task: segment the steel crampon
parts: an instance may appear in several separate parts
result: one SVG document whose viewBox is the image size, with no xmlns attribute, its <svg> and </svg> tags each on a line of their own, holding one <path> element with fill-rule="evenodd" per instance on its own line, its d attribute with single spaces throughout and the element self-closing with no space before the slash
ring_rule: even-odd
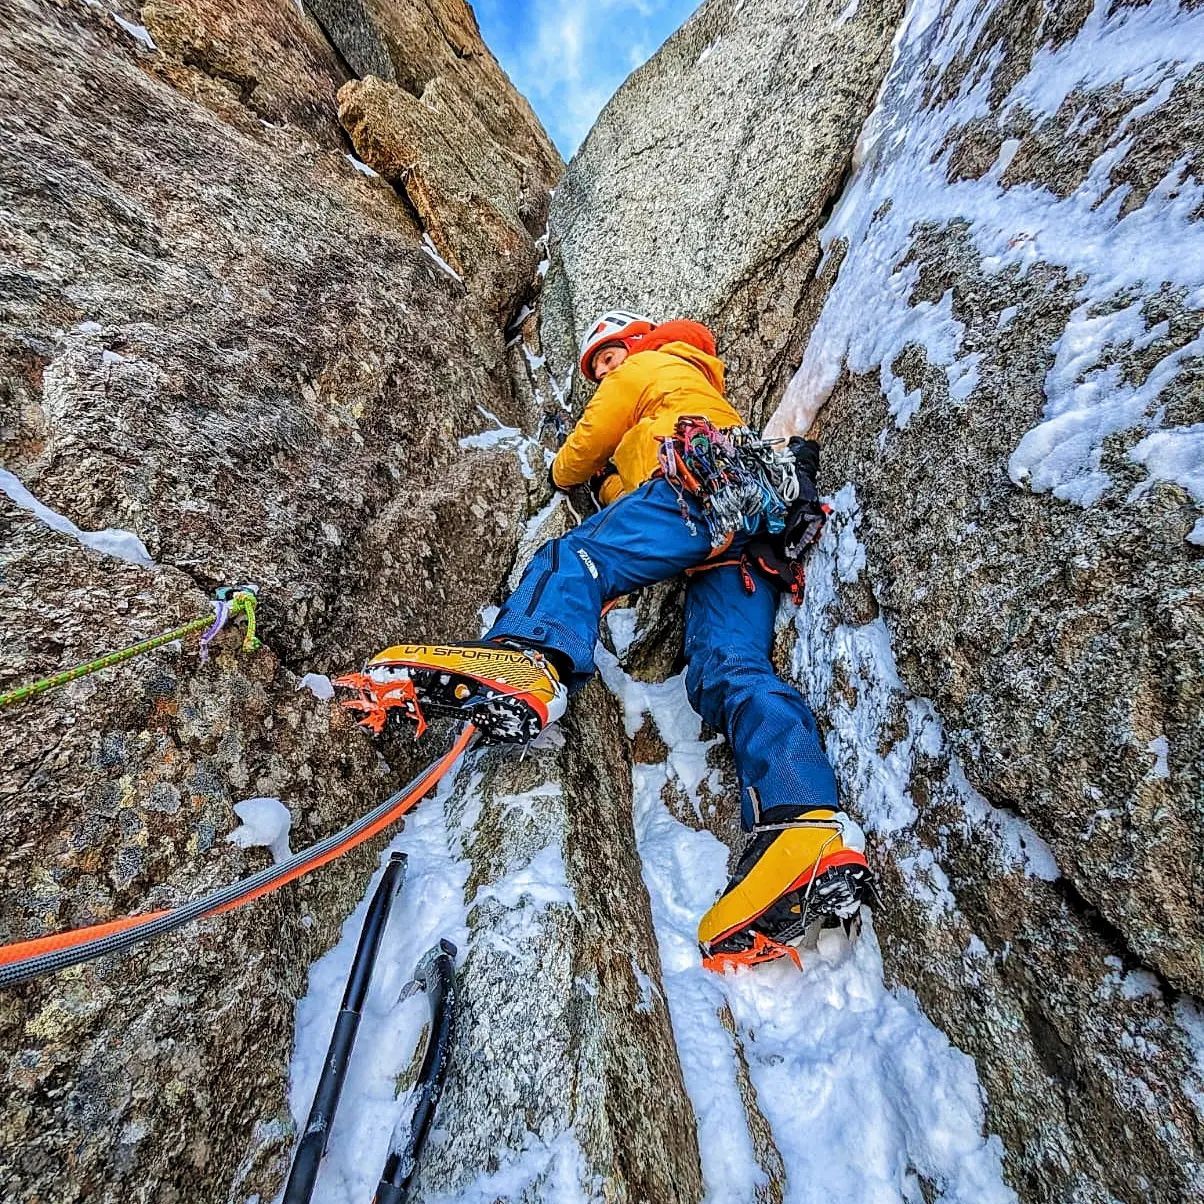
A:
<svg viewBox="0 0 1204 1204">
<path fill-rule="evenodd" d="M 722 952 L 703 957 L 702 965 L 710 971 L 722 973 L 728 969 L 758 965 L 788 957 L 801 972 L 803 967 L 800 952 L 792 946 L 775 940 L 753 928 L 750 932 L 754 942 L 749 949 L 732 952 Z"/>
<path fill-rule="evenodd" d="M 376 681 L 366 672 L 352 672 L 333 679 L 334 686 L 358 691 L 355 697 L 340 700 L 340 704 L 348 710 L 364 712 L 358 723 L 378 735 L 383 731 L 390 709 L 401 709 L 403 717 L 416 723 L 415 739 L 426 731 L 427 722 L 421 709 L 413 681 L 407 677 L 385 682 Z"/>
</svg>

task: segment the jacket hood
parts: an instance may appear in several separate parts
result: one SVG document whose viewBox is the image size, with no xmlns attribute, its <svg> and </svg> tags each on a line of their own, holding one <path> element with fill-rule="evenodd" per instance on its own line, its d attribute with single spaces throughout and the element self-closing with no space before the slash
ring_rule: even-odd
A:
<svg viewBox="0 0 1204 1204">
<path fill-rule="evenodd" d="M 700 371 L 720 394 L 724 396 L 725 378 L 725 368 L 722 360 L 701 350 L 692 344 L 682 341 L 675 341 L 663 345 L 656 349 L 662 353 L 673 355 L 685 361 Z"/>
</svg>

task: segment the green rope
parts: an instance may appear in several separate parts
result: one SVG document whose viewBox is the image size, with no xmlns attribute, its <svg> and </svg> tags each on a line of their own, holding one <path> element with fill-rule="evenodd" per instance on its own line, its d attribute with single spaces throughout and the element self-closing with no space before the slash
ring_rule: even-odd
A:
<svg viewBox="0 0 1204 1204">
<path fill-rule="evenodd" d="M 197 618 L 175 629 L 126 648 L 106 654 L 96 659 L 0 694 L 0 709 L 29 700 L 45 692 L 139 656 L 209 627 L 215 622 L 212 614 Z M 246 590 L 235 591 L 229 603 L 230 618 L 239 613 L 244 614 L 246 626 L 242 647 L 247 652 L 258 650 L 262 646 L 255 634 L 256 625 L 255 612 L 257 598 L 254 593 Z M 219 595 L 230 591 L 219 591 Z"/>
<path fill-rule="evenodd" d="M 262 646 L 262 642 L 256 637 L 256 615 L 257 595 L 251 590 L 238 590 L 234 594 L 230 604 L 230 616 L 240 612 L 244 614 L 245 620 L 245 632 L 241 651 L 252 652 L 259 650 Z"/>
</svg>

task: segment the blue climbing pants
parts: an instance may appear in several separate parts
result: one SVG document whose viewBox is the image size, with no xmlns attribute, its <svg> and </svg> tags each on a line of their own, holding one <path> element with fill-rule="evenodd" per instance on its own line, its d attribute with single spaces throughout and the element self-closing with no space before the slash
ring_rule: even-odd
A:
<svg viewBox="0 0 1204 1204">
<path fill-rule="evenodd" d="M 731 746 L 740 781 L 742 823 L 749 831 L 756 813 L 750 791 L 755 791 L 762 811 L 778 806 L 836 808 L 835 778 L 822 748 L 812 710 L 798 691 L 775 675 L 770 656 L 779 589 L 757 575 L 755 593 L 746 592 L 738 565 L 723 565 L 689 577 L 685 608 L 686 687 L 690 703 L 710 726 L 723 731 Z M 662 479 L 653 479 L 611 504 L 564 536 L 546 543 L 535 555 L 486 638 L 510 638 L 558 652 L 572 664 L 571 689 L 585 684 L 595 672 L 593 656 L 602 609 L 607 600 L 674 576 L 705 561 L 713 552 L 695 500 L 686 497 L 696 529 L 692 535 L 683 521 L 675 491 Z M 748 537 L 741 532 L 722 558 L 741 553 Z"/>
</svg>

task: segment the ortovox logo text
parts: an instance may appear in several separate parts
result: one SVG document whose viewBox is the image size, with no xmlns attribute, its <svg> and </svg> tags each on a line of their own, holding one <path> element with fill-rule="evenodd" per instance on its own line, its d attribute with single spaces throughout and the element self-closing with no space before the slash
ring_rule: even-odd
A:
<svg viewBox="0 0 1204 1204">
<path fill-rule="evenodd" d="M 599 576 L 598 572 L 592 560 L 588 554 L 584 549 L 578 549 L 576 553 L 591 575 L 596 580 Z"/>
</svg>

